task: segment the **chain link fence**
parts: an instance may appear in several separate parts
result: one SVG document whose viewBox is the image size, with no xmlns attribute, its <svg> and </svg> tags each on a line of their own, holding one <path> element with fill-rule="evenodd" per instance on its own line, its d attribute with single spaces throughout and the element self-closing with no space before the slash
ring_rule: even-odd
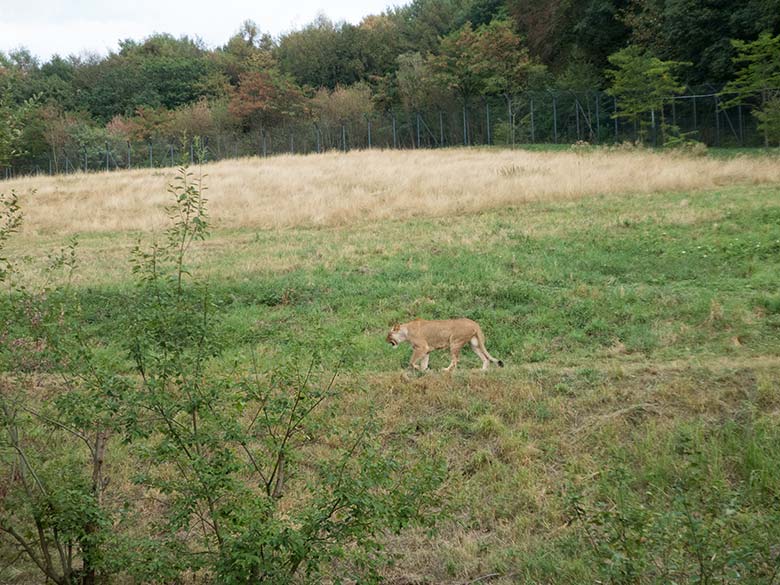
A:
<svg viewBox="0 0 780 585">
<path fill-rule="evenodd" d="M 45 154 L 19 161 L 1 171 L 0 178 L 37 174 L 54 174 L 173 166 L 185 161 L 218 160 L 243 157 L 317 153 L 337 150 L 438 148 L 457 146 L 515 146 L 531 144 L 572 144 L 581 140 L 595 145 L 639 140 L 642 129 L 613 115 L 621 108 L 618 100 L 601 92 L 537 91 L 518 96 L 478 98 L 412 113 L 401 109 L 328 123 L 307 119 L 291 120 L 286 124 L 245 133 L 220 131 L 200 137 L 200 151 L 193 142 L 172 138 L 158 138 L 144 142 L 128 142 L 114 139 L 95 143 L 68 143 Z M 646 143 L 659 145 L 662 119 L 678 128 L 681 134 L 710 146 L 757 147 L 764 145 L 749 106 L 724 107 L 725 97 L 716 91 L 669 97 L 662 112 L 649 112 L 642 122 Z"/>
</svg>

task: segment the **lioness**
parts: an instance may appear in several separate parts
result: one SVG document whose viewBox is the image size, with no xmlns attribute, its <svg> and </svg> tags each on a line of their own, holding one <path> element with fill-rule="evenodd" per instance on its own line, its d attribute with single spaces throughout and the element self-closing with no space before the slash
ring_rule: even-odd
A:
<svg viewBox="0 0 780 585">
<path fill-rule="evenodd" d="M 503 368 L 503 362 L 490 355 L 485 348 L 485 337 L 479 325 L 475 321 L 465 318 L 446 320 L 427 320 L 417 319 L 410 322 L 394 325 L 387 336 L 386 341 L 395 347 L 406 340 L 414 347 L 410 362 L 410 367 L 423 371 L 428 369 L 429 355 L 432 350 L 450 348 L 451 362 L 443 371 L 449 371 L 456 367 L 462 347 L 468 343 L 482 361 L 482 370 L 487 369 L 490 361 Z"/>
</svg>

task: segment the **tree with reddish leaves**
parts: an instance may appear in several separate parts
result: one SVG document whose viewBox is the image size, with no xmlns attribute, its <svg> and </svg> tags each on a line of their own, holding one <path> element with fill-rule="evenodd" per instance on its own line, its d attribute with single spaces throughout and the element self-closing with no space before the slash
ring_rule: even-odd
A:
<svg viewBox="0 0 780 585">
<path fill-rule="evenodd" d="M 528 49 L 524 41 L 513 29 L 512 23 L 507 20 L 494 20 L 477 28 L 472 50 L 475 54 L 473 61 L 474 70 L 481 80 L 484 93 L 496 95 L 511 95 L 527 89 L 533 77 L 543 74 L 545 67 L 530 57 Z"/>
<path fill-rule="evenodd" d="M 468 22 L 462 28 L 442 39 L 440 55 L 434 58 L 434 64 L 443 80 L 466 104 L 471 97 L 478 95 L 501 95 L 506 100 L 509 120 L 513 125 L 513 98 L 527 88 L 531 77 L 544 71 L 544 66 L 536 63 L 530 58 L 528 50 L 520 36 L 514 31 L 511 22 L 504 20 L 494 20 L 489 23 L 481 25 L 475 31 Z"/>
<path fill-rule="evenodd" d="M 477 29 L 471 49 L 474 54 L 473 69 L 481 81 L 483 93 L 490 95 L 501 95 L 506 101 L 512 143 L 514 144 L 514 100 L 519 93 L 527 89 L 534 76 L 540 76 L 546 68 L 530 58 L 527 47 L 519 35 L 513 30 L 512 23 L 507 20 L 494 20 Z"/>
<path fill-rule="evenodd" d="M 477 34 L 472 28 L 471 23 L 467 22 L 459 29 L 441 39 L 440 52 L 434 60 L 434 66 L 443 81 L 465 102 L 482 91 L 483 84 L 479 72 L 479 56 L 476 49 L 477 41 Z"/>
<path fill-rule="evenodd" d="M 245 73 L 240 77 L 238 87 L 233 91 L 228 107 L 231 115 L 235 117 L 241 127 L 246 130 L 275 126 L 293 117 L 303 113 L 303 96 L 299 87 L 287 77 L 280 74 L 274 70 L 264 70 Z"/>
</svg>

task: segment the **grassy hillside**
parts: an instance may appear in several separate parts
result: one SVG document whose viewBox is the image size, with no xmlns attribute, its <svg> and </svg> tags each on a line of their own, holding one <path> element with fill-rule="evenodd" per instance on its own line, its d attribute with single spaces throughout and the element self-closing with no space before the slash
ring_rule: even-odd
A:
<svg viewBox="0 0 780 585">
<path fill-rule="evenodd" d="M 717 160 L 630 153 L 534 153 L 442 152 L 397 162 L 394 152 L 378 179 L 379 155 L 358 154 L 242 163 L 241 177 L 276 177 L 277 165 L 287 165 L 287 192 L 231 200 L 231 182 L 221 176 L 239 172 L 225 165 L 207 169 L 215 227 L 210 238 L 195 248 L 191 265 L 217 299 L 223 366 L 255 360 L 263 372 L 282 362 L 305 364 L 314 354 L 339 372 L 340 385 L 362 391 L 343 395 L 334 421 L 343 425 L 371 410 L 380 418 L 383 441 L 389 446 L 438 454 L 448 463 L 437 530 L 412 530 L 387 537 L 387 545 L 398 558 L 385 574 L 392 583 L 538 582 L 543 583 L 624 582 L 773 583 L 778 575 L 780 432 L 780 163 L 777 158 Z M 103 213 L 98 191 L 76 197 L 76 177 L 15 184 L 16 189 L 38 188 L 38 195 L 26 195 L 30 225 L 11 246 L 23 261 L 23 279 L 38 285 L 44 253 L 78 231 L 80 265 L 73 282 L 85 320 L 105 359 L 127 364 L 123 341 L 125 311 L 133 290 L 128 251 L 136 237 L 150 238 L 146 218 L 157 212 L 158 188 L 149 207 L 119 212 L 109 229 L 78 217 Z M 410 347 L 391 348 L 383 339 L 390 323 L 415 318 L 471 317 L 483 324 L 489 351 L 508 366 L 478 373 L 479 360 L 467 350 L 454 374 L 406 372 Z M 388 189 L 412 190 L 412 178 L 398 175 L 406 164 L 419 181 L 416 193 L 399 202 L 388 195 L 365 201 L 366 186 L 382 180 Z M 287 201 L 315 175 L 323 186 L 338 175 L 334 190 L 314 200 Z M 102 175 L 104 194 L 132 184 L 134 175 Z M 622 184 L 590 188 L 587 178 L 623 172 Z M 68 195 L 50 193 L 52 181 L 68 181 Z M 432 355 L 435 370 L 449 363 L 446 355 Z M 543 169 L 561 169 L 557 179 Z"/>
</svg>

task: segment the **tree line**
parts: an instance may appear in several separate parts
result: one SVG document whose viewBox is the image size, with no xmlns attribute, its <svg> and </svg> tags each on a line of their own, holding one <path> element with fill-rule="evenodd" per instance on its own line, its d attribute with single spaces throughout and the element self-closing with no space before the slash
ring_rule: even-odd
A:
<svg viewBox="0 0 780 585">
<path fill-rule="evenodd" d="M 300 29 L 273 38 L 249 20 L 222 46 L 210 48 L 197 38 L 156 34 L 142 40 L 125 39 L 109 55 L 54 56 L 43 63 L 23 47 L 0 56 L 0 167 L 47 153 L 59 167 L 58 153 L 68 144 L 96 144 L 106 141 L 147 141 L 188 136 L 240 135 L 278 127 L 303 118 L 326 127 L 396 109 L 414 112 L 446 108 L 485 96 L 504 97 L 510 116 L 514 97 L 526 90 L 609 91 L 631 102 L 646 95 L 650 83 L 655 97 L 618 114 L 628 118 L 664 107 L 663 100 L 687 87 L 707 85 L 711 91 L 731 90 L 724 103 L 735 99 L 758 106 L 756 114 L 768 141 L 777 139 L 780 0 L 748 0 L 737 5 L 723 0 L 418 0 L 365 18 L 357 25 L 334 21 L 322 16 Z"/>
</svg>

